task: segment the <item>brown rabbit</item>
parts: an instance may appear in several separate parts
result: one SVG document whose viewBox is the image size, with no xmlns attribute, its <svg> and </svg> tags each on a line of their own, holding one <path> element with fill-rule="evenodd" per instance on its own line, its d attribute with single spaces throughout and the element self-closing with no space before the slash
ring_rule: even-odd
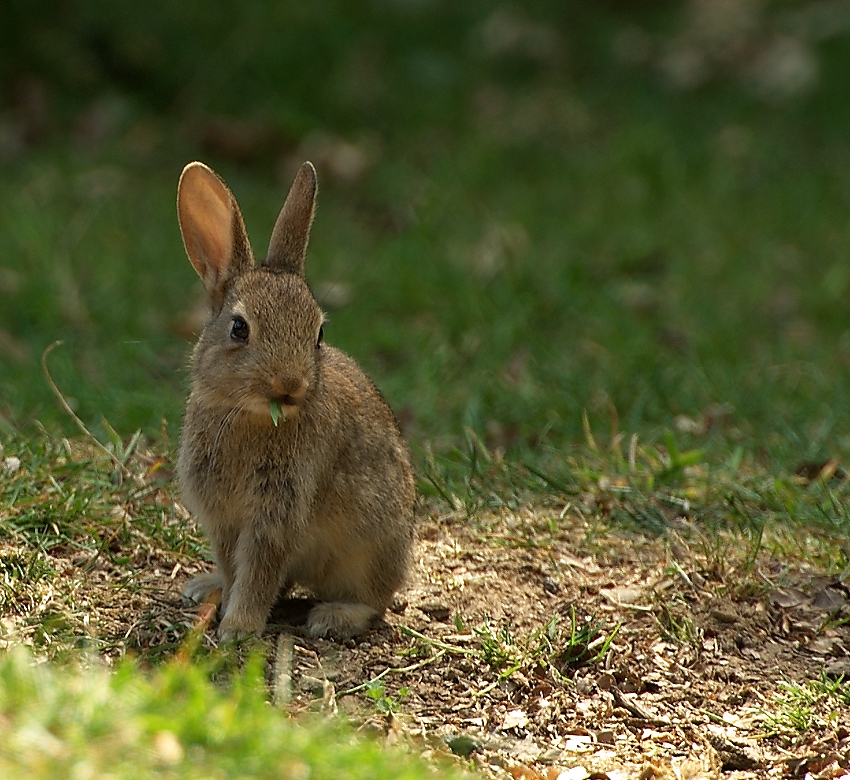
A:
<svg viewBox="0 0 850 780">
<path fill-rule="evenodd" d="M 262 632 L 277 596 L 297 583 L 311 589 L 322 602 L 309 612 L 307 630 L 311 636 L 349 637 L 361 633 L 384 612 L 405 575 L 413 534 L 414 483 L 409 453 L 391 411 L 377 389 L 349 356 L 323 342 L 323 315 L 304 279 L 304 262 L 317 194 L 316 169 L 307 161 L 300 168 L 275 225 L 265 261 L 255 264 L 238 204 L 225 183 L 207 166 L 195 161 L 184 168 L 178 188 L 178 217 L 187 255 L 207 289 L 212 313 L 192 353 L 192 386 L 186 408 L 180 444 L 178 473 L 185 501 L 211 540 L 219 570 L 192 579 L 183 595 L 200 602 L 214 589 L 222 588 L 222 616 L 218 635 L 225 640 Z"/>
</svg>

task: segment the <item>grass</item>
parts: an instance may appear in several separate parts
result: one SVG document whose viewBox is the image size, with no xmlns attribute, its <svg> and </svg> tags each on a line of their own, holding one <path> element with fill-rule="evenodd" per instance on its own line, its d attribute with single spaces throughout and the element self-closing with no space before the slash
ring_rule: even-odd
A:
<svg viewBox="0 0 850 780">
<path fill-rule="evenodd" d="M 709 532 L 733 528 L 750 538 L 753 554 L 757 553 L 764 525 L 821 530 L 826 536 L 845 534 L 848 524 L 846 501 L 849 489 L 846 479 L 811 477 L 771 469 L 756 458 L 736 450 L 726 461 L 714 462 L 698 450 L 681 452 L 669 429 L 662 438 L 667 444 L 642 444 L 635 436 L 625 448 L 619 436 L 603 447 L 591 430 L 586 444 L 560 449 L 546 448 L 546 472 L 530 461 L 491 452 L 482 441 L 467 431 L 466 443 L 438 456 L 430 452 L 420 475 L 420 491 L 463 512 L 470 519 L 489 509 L 518 509 L 534 497 L 547 496 L 554 504 L 565 500 L 571 505 L 584 498 L 602 506 L 608 523 L 654 535 L 677 530 L 677 518 L 695 519 Z M 550 529 L 529 527 L 521 543 L 543 545 Z"/>
<path fill-rule="evenodd" d="M 783 733 L 805 732 L 814 727 L 828 726 L 840 723 L 850 703 L 850 685 L 841 677 L 833 680 L 822 674 L 821 679 L 811 680 L 801 683 L 786 680 L 780 683 L 780 692 L 777 696 L 771 711 L 764 714 L 764 722 L 768 729 Z"/>
<path fill-rule="evenodd" d="M 515 671 L 553 670 L 556 676 L 567 677 L 570 672 L 582 667 L 604 661 L 611 643 L 619 630 L 619 625 L 607 632 L 603 631 L 594 618 L 578 619 L 573 606 L 568 617 L 553 615 L 544 625 L 522 638 L 515 636 L 508 624 L 496 630 L 488 622 L 472 631 L 479 638 L 481 659 L 500 672 L 499 680 L 508 679 Z"/>
<path fill-rule="evenodd" d="M 469 427 L 492 448 L 526 454 L 537 463 L 581 437 L 583 410 L 595 428 L 665 445 L 664 433 L 681 424 L 680 447 L 716 460 L 738 447 L 777 466 L 846 455 L 850 387 L 845 358 L 847 336 L 842 232 L 847 206 L 830 128 L 809 127 L 800 115 L 751 106 L 739 119 L 708 98 L 682 98 L 678 104 L 649 89 L 629 115 L 615 100 L 590 102 L 590 86 L 562 96 L 585 102 L 594 122 L 567 145 L 550 136 L 524 141 L 491 136 L 472 121 L 441 150 L 423 156 L 401 139 L 393 141 L 362 181 L 346 185 L 321 172 L 322 193 L 307 270 L 315 289 L 346 289 L 348 302 L 331 312 L 328 340 L 352 352 L 374 376 L 404 420 L 415 447 L 447 452 Z M 8 170 L 0 183 L 2 254 L 17 261 L 4 269 L 4 301 L 0 327 L 6 335 L 2 392 L 4 416 L 17 429 L 37 418 L 56 432 L 68 428 L 36 369 L 42 349 L 57 337 L 66 344 L 50 358 L 57 381 L 87 423 L 97 428 L 103 416 L 126 437 L 137 428 L 176 435 L 186 383 L 188 344 L 175 333 L 199 291 L 181 247 L 172 203 L 179 166 L 197 150 L 167 149 L 155 166 L 132 161 L 118 144 L 95 158 L 63 153 L 35 154 Z M 256 247 L 263 247 L 286 184 L 214 160 L 240 197 Z M 732 157 L 717 146 L 724 132 L 741 125 L 754 141 Z M 718 407 L 729 411 L 704 424 Z"/>
<path fill-rule="evenodd" d="M 129 661 L 110 671 L 96 664 L 86 668 L 35 665 L 26 653 L 19 651 L 0 655 L 0 714 L 4 723 L 0 739 L 0 770 L 5 778 L 105 777 L 124 778 L 293 778 L 370 778 L 399 777 L 411 780 L 462 775 L 446 766 L 439 770 L 399 750 L 388 750 L 374 741 L 356 737 L 340 720 L 296 723 L 267 703 L 262 659 L 254 658 L 225 685 L 209 682 L 210 669 L 203 663 L 165 665 L 147 676 Z"/>
<path fill-rule="evenodd" d="M 178 563 L 188 566 L 205 555 L 197 530 L 174 503 L 167 477 L 170 463 L 142 440 L 108 443 L 112 458 L 82 439 L 57 439 L 44 435 L 5 437 L 1 461 L 15 466 L 0 471 L 0 595 L 4 612 L 0 640 L 4 648 L 27 644 L 38 657 L 80 665 L 80 650 L 98 653 L 117 666 L 117 673 L 95 670 L 83 677 L 66 667 L 33 663 L 29 656 L 0 653 L 0 714 L 12 729 L 0 747 L 0 756 L 14 776 L 50 776 L 56 762 L 78 761 L 118 777 L 164 772 L 173 777 L 199 777 L 216 765 L 226 774 L 248 751 L 259 751 L 254 774 L 263 777 L 262 756 L 281 756 L 297 767 L 322 762 L 320 745 L 346 745 L 329 766 L 337 770 L 360 755 L 338 725 L 294 727 L 263 703 L 269 696 L 254 667 L 232 680 L 244 654 L 199 647 L 188 667 L 172 659 L 191 634 L 192 613 L 163 625 L 155 606 L 167 585 L 168 572 Z M 698 554 L 689 570 L 705 579 L 700 592 L 718 595 L 746 592 L 746 601 L 782 584 L 784 574 L 816 571 L 846 578 L 848 554 L 843 526 L 834 523 L 848 486 L 798 478 L 778 479 L 768 471 L 751 471 L 745 462 L 713 470 L 688 466 L 673 480 L 645 485 L 653 470 L 667 467 L 654 446 L 634 445 L 635 473 L 630 475 L 628 461 L 596 445 L 596 450 L 577 448 L 563 467 L 573 480 L 561 494 L 541 488 L 541 478 L 518 463 L 483 452 L 457 459 L 460 464 L 478 463 L 474 476 L 455 480 L 454 489 L 468 491 L 453 510 L 438 493 L 424 500 L 438 503 L 442 512 L 465 519 L 489 544 L 559 549 L 565 542 L 558 518 L 566 508 L 589 519 L 585 538 L 571 539 L 569 549 L 582 556 L 605 550 L 605 535 L 618 527 L 687 542 Z M 579 618 L 573 611 L 520 634 L 507 624 L 482 624 L 471 631 L 457 618 L 458 635 L 445 642 L 402 627 L 412 642 L 397 664 L 336 696 L 356 693 L 378 718 L 404 713 L 406 691 L 386 682 L 396 675 L 438 665 L 444 655 L 463 657 L 481 671 L 480 698 L 519 672 L 527 679 L 545 678 L 566 685 L 576 669 L 603 663 L 618 628 Z M 842 687 L 811 702 L 778 699 L 773 729 L 778 733 L 803 718 L 815 730 L 846 707 Z M 698 632 L 685 604 L 672 603 L 661 615 L 658 635 L 677 644 L 698 642 Z M 513 503 L 518 509 L 507 530 L 489 531 L 487 517 L 500 517 Z M 385 765 L 364 759 L 364 776 L 381 776 Z M 86 710 L 79 727 L 55 713 Z M 35 729 L 43 747 L 32 751 L 24 737 Z M 272 734 L 262 750 L 256 747 L 257 735 Z M 249 706 L 249 717 L 227 714 Z M 658 525 L 640 526 L 641 517 L 651 517 Z M 545 508 L 528 517 L 530 504 Z"/>
<path fill-rule="evenodd" d="M 654 445 L 633 444 L 630 456 L 600 447 L 576 447 L 550 460 L 550 474 L 491 452 L 472 436 L 468 447 L 435 458 L 418 480 L 425 503 L 462 517 L 488 544 L 546 549 L 564 542 L 559 517 L 577 512 L 589 520 L 586 537 L 574 543 L 589 554 L 603 548 L 608 529 L 686 540 L 704 559 L 703 574 L 719 588 L 766 588 L 756 575 L 756 562 L 766 557 L 803 561 L 831 575 L 844 577 L 848 568 L 846 504 L 850 487 L 847 482 L 776 474 L 745 458 L 731 463 L 690 465 L 671 477 L 668 456 Z M 137 436 L 105 444 L 109 457 L 85 439 L 56 438 L 45 434 L 5 436 L 0 454 L 0 596 L 10 624 L 30 637 L 27 641 L 49 657 L 62 657 L 77 647 L 121 655 L 142 643 L 150 661 L 176 651 L 188 625 L 169 626 L 160 641 L 141 640 L 141 633 L 152 615 L 126 615 L 126 605 L 118 608 L 119 615 L 88 623 L 92 602 L 110 615 L 112 601 L 163 587 L 163 575 L 207 558 L 206 546 L 193 522 L 174 499 L 171 456 Z M 612 632 L 573 617 L 550 623 L 536 635 L 515 645 L 516 659 L 586 659 L 584 650 Z M 671 636 L 687 642 L 690 628 L 673 609 L 661 628 Z M 505 653 L 514 644 L 494 630 L 483 629 L 482 640 Z M 504 511 L 516 513 L 507 531 L 500 520 Z M 530 515 L 523 510 L 535 505 L 549 508 Z"/>
<path fill-rule="evenodd" d="M 425 655 L 425 659 L 415 666 L 426 665 L 447 654 L 473 659 L 491 668 L 497 675 L 496 681 L 476 695 L 482 695 L 518 671 L 545 674 L 550 670 L 556 680 L 564 680 L 577 669 L 604 661 L 611 644 L 619 629 L 619 625 L 606 632 L 594 617 L 590 616 L 582 620 L 576 617 L 575 607 L 571 607 L 569 616 L 553 615 L 543 625 L 524 636 L 517 635 L 508 623 L 495 628 L 488 619 L 481 626 L 466 627 L 461 616 L 455 615 L 455 626 L 465 646 L 459 646 L 432 639 L 410 628 L 404 628 L 402 632 L 418 641 L 405 653 L 410 656 Z M 388 672 L 401 670 L 391 668 L 363 686 L 369 691 L 384 689 L 376 686 Z"/>
<path fill-rule="evenodd" d="M 164 491 L 171 477 L 168 459 L 144 449 L 138 437 L 106 447 L 114 459 L 125 464 L 120 468 L 87 440 L 15 436 L 4 440 L 0 456 L 4 467 L 0 475 L 0 597 L 4 605 L 3 642 L 22 639 L 50 658 L 62 658 L 81 649 L 122 656 L 130 646 L 123 618 L 115 615 L 114 601 L 148 588 L 145 575 L 167 560 L 172 568 L 177 562 L 202 559 L 205 553 L 193 525 L 178 513 L 171 495 Z M 90 621 L 93 604 L 100 611 L 96 621 Z M 186 627 L 175 627 L 178 642 Z"/>
<path fill-rule="evenodd" d="M 844 578 L 850 564 L 847 478 L 838 466 L 850 456 L 850 359 L 846 94 L 847 34 L 819 45 L 820 88 L 786 101 L 762 101 L 722 78 L 691 92 L 670 92 L 656 77 L 657 67 L 629 68 L 610 54 L 623 31 L 645 30 L 658 51 L 673 39 L 683 16 L 664 8 L 627 10 L 534 2 L 523 13 L 490 3 L 330 3 L 308 15 L 287 4 L 248 3 L 235 14 L 215 8 L 196 26 L 193 6 L 155 3 L 156 12 L 79 1 L 57 16 L 10 4 L 13 24 L 1 24 L 0 83 L 21 69 L 46 83 L 53 126 L 44 142 L 3 158 L 0 174 L 0 641 L 23 641 L 41 657 L 66 660 L 84 649 L 115 658 L 144 647 L 143 662 L 158 665 L 179 647 L 188 628 L 127 609 L 125 596 L 153 587 L 140 573 L 188 564 L 205 556 L 203 544 L 172 498 L 171 463 L 187 386 L 188 320 L 201 288 L 183 253 L 174 208 L 176 181 L 184 162 L 201 156 L 224 175 L 241 203 L 257 255 L 261 254 L 297 159 L 315 157 L 322 191 L 307 264 L 308 279 L 330 315 L 326 338 L 359 359 L 396 409 L 414 450 L 423 502 L 450 508 L 487 536 L 488 513 L 542 504 L 553 510 L 491 543 L 544 548 L 558 536 L 558 512 L 577 511 L 593 521 L 581 545 L 591 550 L 612 527 L 650 535 L 691 534 L 716 589 L 765 587 L 753 574 L 760 555 L 802 561 Z M 250 669 L 227 694 L 208 684 L 204 673 L 166 664 L 147 678 L 123 665 L 114 676 L 31 665 L 21 655 L 0 656 L 3 776 L 46 776 L 60 763 L 88 774 L 198 776 L 254 753 L 257 773 L 280 751 L 293 757 L 290 771 L 324 772 L 313 752 L 329 731 L 293 729 L 263 703 Z M 609 644 L 615 631 L 570 616 L 527 637 L 484 626 L 474 652 L 506 672 L 541 663 L 567 668 Z M 221 117 L 272 130 L 279 146 L 242 157 L 204 134 Z M 803 728 L 838 695 L 812 685 L 789 689 L 775 727 Z M 57 338 L 65 344 L 49 356 L 50 371 L 69 404 L 111 454 L 81 439 L 44 380 L 38 360 Z M 673 642 L 696 642 L 699 627 L 672 609 L 658 627 Z M 384 767 L 372 746 L 340 747 L 340 766 Z M 367 162 L 357 175 L 341 174 L 333 153 L 352 148 Z M 377 679 L 368 693 L 379 713 L 404 707 Z M 554 31 L 558 45 L 541 59 L 526 46 Z M 14 131 L 19 105 L 0 105 L 0 131 Z M 96 139 L 83 133 L 91 116 L 107 116 Z M 518 37 L 497 37 L 510 14 Z M 69 707 L 81 715 L 74 722 L 56 715 Z"/>
</svg>

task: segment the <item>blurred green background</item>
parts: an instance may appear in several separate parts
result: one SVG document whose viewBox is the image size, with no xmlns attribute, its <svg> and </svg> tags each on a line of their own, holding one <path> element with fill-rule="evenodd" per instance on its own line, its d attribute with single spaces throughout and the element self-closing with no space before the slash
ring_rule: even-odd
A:
<svg viewBox="0 0 850 780">
<path fill-rule="evenodd" d="M 582 411 L 603 440 L 619 431 L 653 441 L 668 431 L 721 457 L 738 446 L 771 463 L 850 454 L 850 89 L 850 2 L 727 0 L 484 1 L 382 0 L 299 2 L 5 0 L 0 7 L 0 417 L 7 427 L 73 431 L 41 375 L 40 354 L 56 338 L 66 343 L 50 357 L 54 377 L 80 416 L 97 431 L 105 418 L 125 437 L 139 426 L 154 436 L 176 434 L 188 381 L 186 363 L 201 288 L 182 250 L 174 207 L 176 181 L 184 163 L 200 157 L 226 177 L 242 206 L 256 252 L 261 255 L 293 173 L 305 157 L 318 165 L 320 195 L 307 276 L 331 319 L 325 337 L 355 355 L 385 392 L 414 446 L 446 451 L 471 427 L 492 449 L 543 456 L 582 441 Z"/>
</svg>

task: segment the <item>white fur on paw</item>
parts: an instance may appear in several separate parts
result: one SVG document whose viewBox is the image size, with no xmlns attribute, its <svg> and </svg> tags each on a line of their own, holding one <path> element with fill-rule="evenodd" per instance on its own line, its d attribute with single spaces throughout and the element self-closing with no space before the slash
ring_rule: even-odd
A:
<svg viewBox="0 0 850 780">
<path fill-rule="evenodd" d="M 190 603 L 199 604 L 204 603 L 212 592 L 216 590 L 222 590 L 224 585 L 223 578 L 217 570 L 212 572 L 203 573 L 195 577 L 187 583 L 182 592 L 182 597 Z"/>
<path fill-rule="evenodd" d="M 258 637 L 262 635 L 264 627 L 264 622 L 250 619 L 243 615 L 234 615 L 228 614 L 222 619 L 217 633 L 220 640 L 226 642 L 246 638 L 253 635 Z"/>
<path fill-rule="evenodd" d="M 378 614 L 377 610 L 362 603 L 352 603 L 333 602 L 317 604 L 310 612 L 307 619 L 307 633 L 313 637 L 323 637 L 332 636 L 338 638 L 349 638 L 365 632 L 369 627 L 372 621 Z"/>
</svg>

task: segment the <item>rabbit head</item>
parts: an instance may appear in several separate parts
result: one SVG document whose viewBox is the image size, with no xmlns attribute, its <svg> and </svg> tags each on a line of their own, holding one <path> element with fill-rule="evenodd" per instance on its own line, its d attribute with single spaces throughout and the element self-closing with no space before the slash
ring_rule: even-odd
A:
<svg viewBox="0 0 850 780">
<path fill-rule="evenodd" d="M 311 163 L 305 162 L 300 168 L 275 225 L 265 261 L 255 264 L 239 206 L 230 190 L 214 171 L 198 161 L 184 167 L 178 188 L 178 218 L 188 258 L 205 285 L 212 313 L 195 347 L 192 360 L 195 397 L 206 406 L 240 410 L 277 424 L 269 409 L 276 404 L 286 419 L 295 416 L 308 400 L 317 379 L 317 353 L 322 341 L 323 314 L 304 280 L 304 259 L 314 213 L 317 188 L 316 172 Z"/>
</svg>

